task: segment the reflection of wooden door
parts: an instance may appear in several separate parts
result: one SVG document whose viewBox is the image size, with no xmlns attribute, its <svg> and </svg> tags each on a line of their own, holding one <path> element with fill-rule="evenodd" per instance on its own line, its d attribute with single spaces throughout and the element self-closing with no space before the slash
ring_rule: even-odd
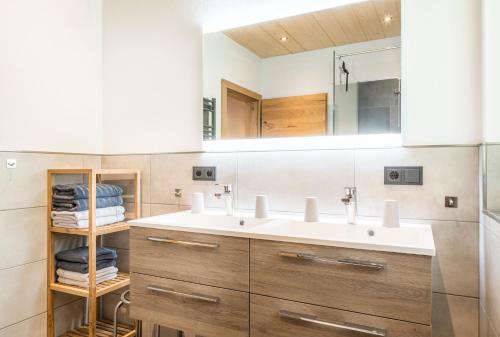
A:
<svg viewBox="0 0 500 337">
<path fill-rule="evenodd" d="M 221 121 L 221 139 L 259 138 L 260 134 L 261 102 L 263 96 L 226 80 L 222 80 Z"/>
<path fill-rule="evenodd" d="M 327 131 L 327 93 L 309 95 L 264 99 L 262 102 L 262 137 L 288 137 L 325 135 Z"/>
</svg>

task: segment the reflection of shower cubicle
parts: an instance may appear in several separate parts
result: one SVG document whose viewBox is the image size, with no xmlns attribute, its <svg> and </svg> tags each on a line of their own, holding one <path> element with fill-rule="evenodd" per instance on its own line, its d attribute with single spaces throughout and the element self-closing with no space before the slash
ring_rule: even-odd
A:
<svg viewBox="0 0 500 337">
<path fill-rule="evenodd" d="M 338 135 L 347 134 L 370 134 L 401 133 L 400 74 L 399 67 L 399 62 L 392 62 L 400 47 L 387 48 L 336 55 L 334 51 L 334 115 L 333 122 L 334 134 Z M 391 50 L 393 55 L 386 56 Z"/>
</svg>

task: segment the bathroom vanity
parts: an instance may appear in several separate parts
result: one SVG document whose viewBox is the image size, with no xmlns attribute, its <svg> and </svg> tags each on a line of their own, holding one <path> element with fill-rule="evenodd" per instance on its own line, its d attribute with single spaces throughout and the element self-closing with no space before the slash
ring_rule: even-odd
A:
<svg viewBox="0 0 500 337">
<path fill-rule="evenodd" d="M 431 337 L 431 259 L 435 252 L 431 228 L 425 225 L 404 225 L 400 228 L 388 229 L 369 222 L 349 226 L 339 221 L 305 223 L 292 218 L 254 219 L 247 215 L 197 214 L 182 212 L 131 221 L 130 238 L 131 302 L 130 313 L 132 318 L 185 331 L 194 336 L 213 337 L 271 337 L 306 336 L 310 337 L 355 336 Z"/>
</svg>

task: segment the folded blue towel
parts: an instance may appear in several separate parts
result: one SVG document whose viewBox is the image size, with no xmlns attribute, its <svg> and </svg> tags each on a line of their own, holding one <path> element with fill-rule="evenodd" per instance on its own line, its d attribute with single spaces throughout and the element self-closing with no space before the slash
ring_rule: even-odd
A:
<svg viewBox="0 0 500 337">
<path fill-rule="evenodd" d="M 57 263 L 57 267 L 67 271 L 71 271 L 86 274 L 89 272 L 89 267 L 87 263 L 81 263 L 62 261 L 58 261 Z M 116 266 L 116 262 L 115 258 L 110 260 L 105 260 L 97 261 L 96 264 L 96 270 L 100 270 L 109 267 L 114 267 Z"/>
<path fill-rule="evenodd" d="M 88 206 L 89 204 L 88 199 L 62 200 L 57 199 L 53 199 L 52 204 L 54 211 L 72 211 L 77 212 L 84 211 L 88 210 Z M 123 198 L 120 196 L 116 196 L 114 197 L 100 197 L 96 198 L 96 208 L 104 208 L 118 206 L 123 206 Z"/>
<path fill-rule="evenodd" d="M 78 248 L 62 251 L 56 254 L 56 258 L 58 261 L 62 261 L 80 263 L 84 263 L 84 264 L 88 263 L 88 247 L 78 247 Z M 102 247 L 96 247 L 96 261 L 115 259 L 117 258 L 116 250 L 108 248 Z"/>
<path fill-rule="evenodd" d="M 89 193 L 87 184 L 61 184 L 53 186 L 53 190 L 54 196 L 55 198 L 59 197 L 67 200 L 84 199 L 88 199 Z M 109 184 L 96 184 L 96 197 L 114 197 L 123 195 L 123 190 L 120 186 Z"/>
</svg>

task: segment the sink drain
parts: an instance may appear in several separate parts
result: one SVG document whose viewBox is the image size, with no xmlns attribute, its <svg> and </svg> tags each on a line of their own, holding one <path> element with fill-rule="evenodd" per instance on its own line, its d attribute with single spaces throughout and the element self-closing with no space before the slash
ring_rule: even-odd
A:
<svg viewBox="0 0 500 337">
<path fill-rule="evenodd" d="M 244 220 L 240 220 L 239 222 L 240 226 L 244 226 L 245 222 Z"/>
<path fill-rule="evenodd" d="M 375 231 L 373 229 L 369 229 L 367 232 L 368 235 L 370 236 L 374 236 L 375 235 Z"/>
</svg>

